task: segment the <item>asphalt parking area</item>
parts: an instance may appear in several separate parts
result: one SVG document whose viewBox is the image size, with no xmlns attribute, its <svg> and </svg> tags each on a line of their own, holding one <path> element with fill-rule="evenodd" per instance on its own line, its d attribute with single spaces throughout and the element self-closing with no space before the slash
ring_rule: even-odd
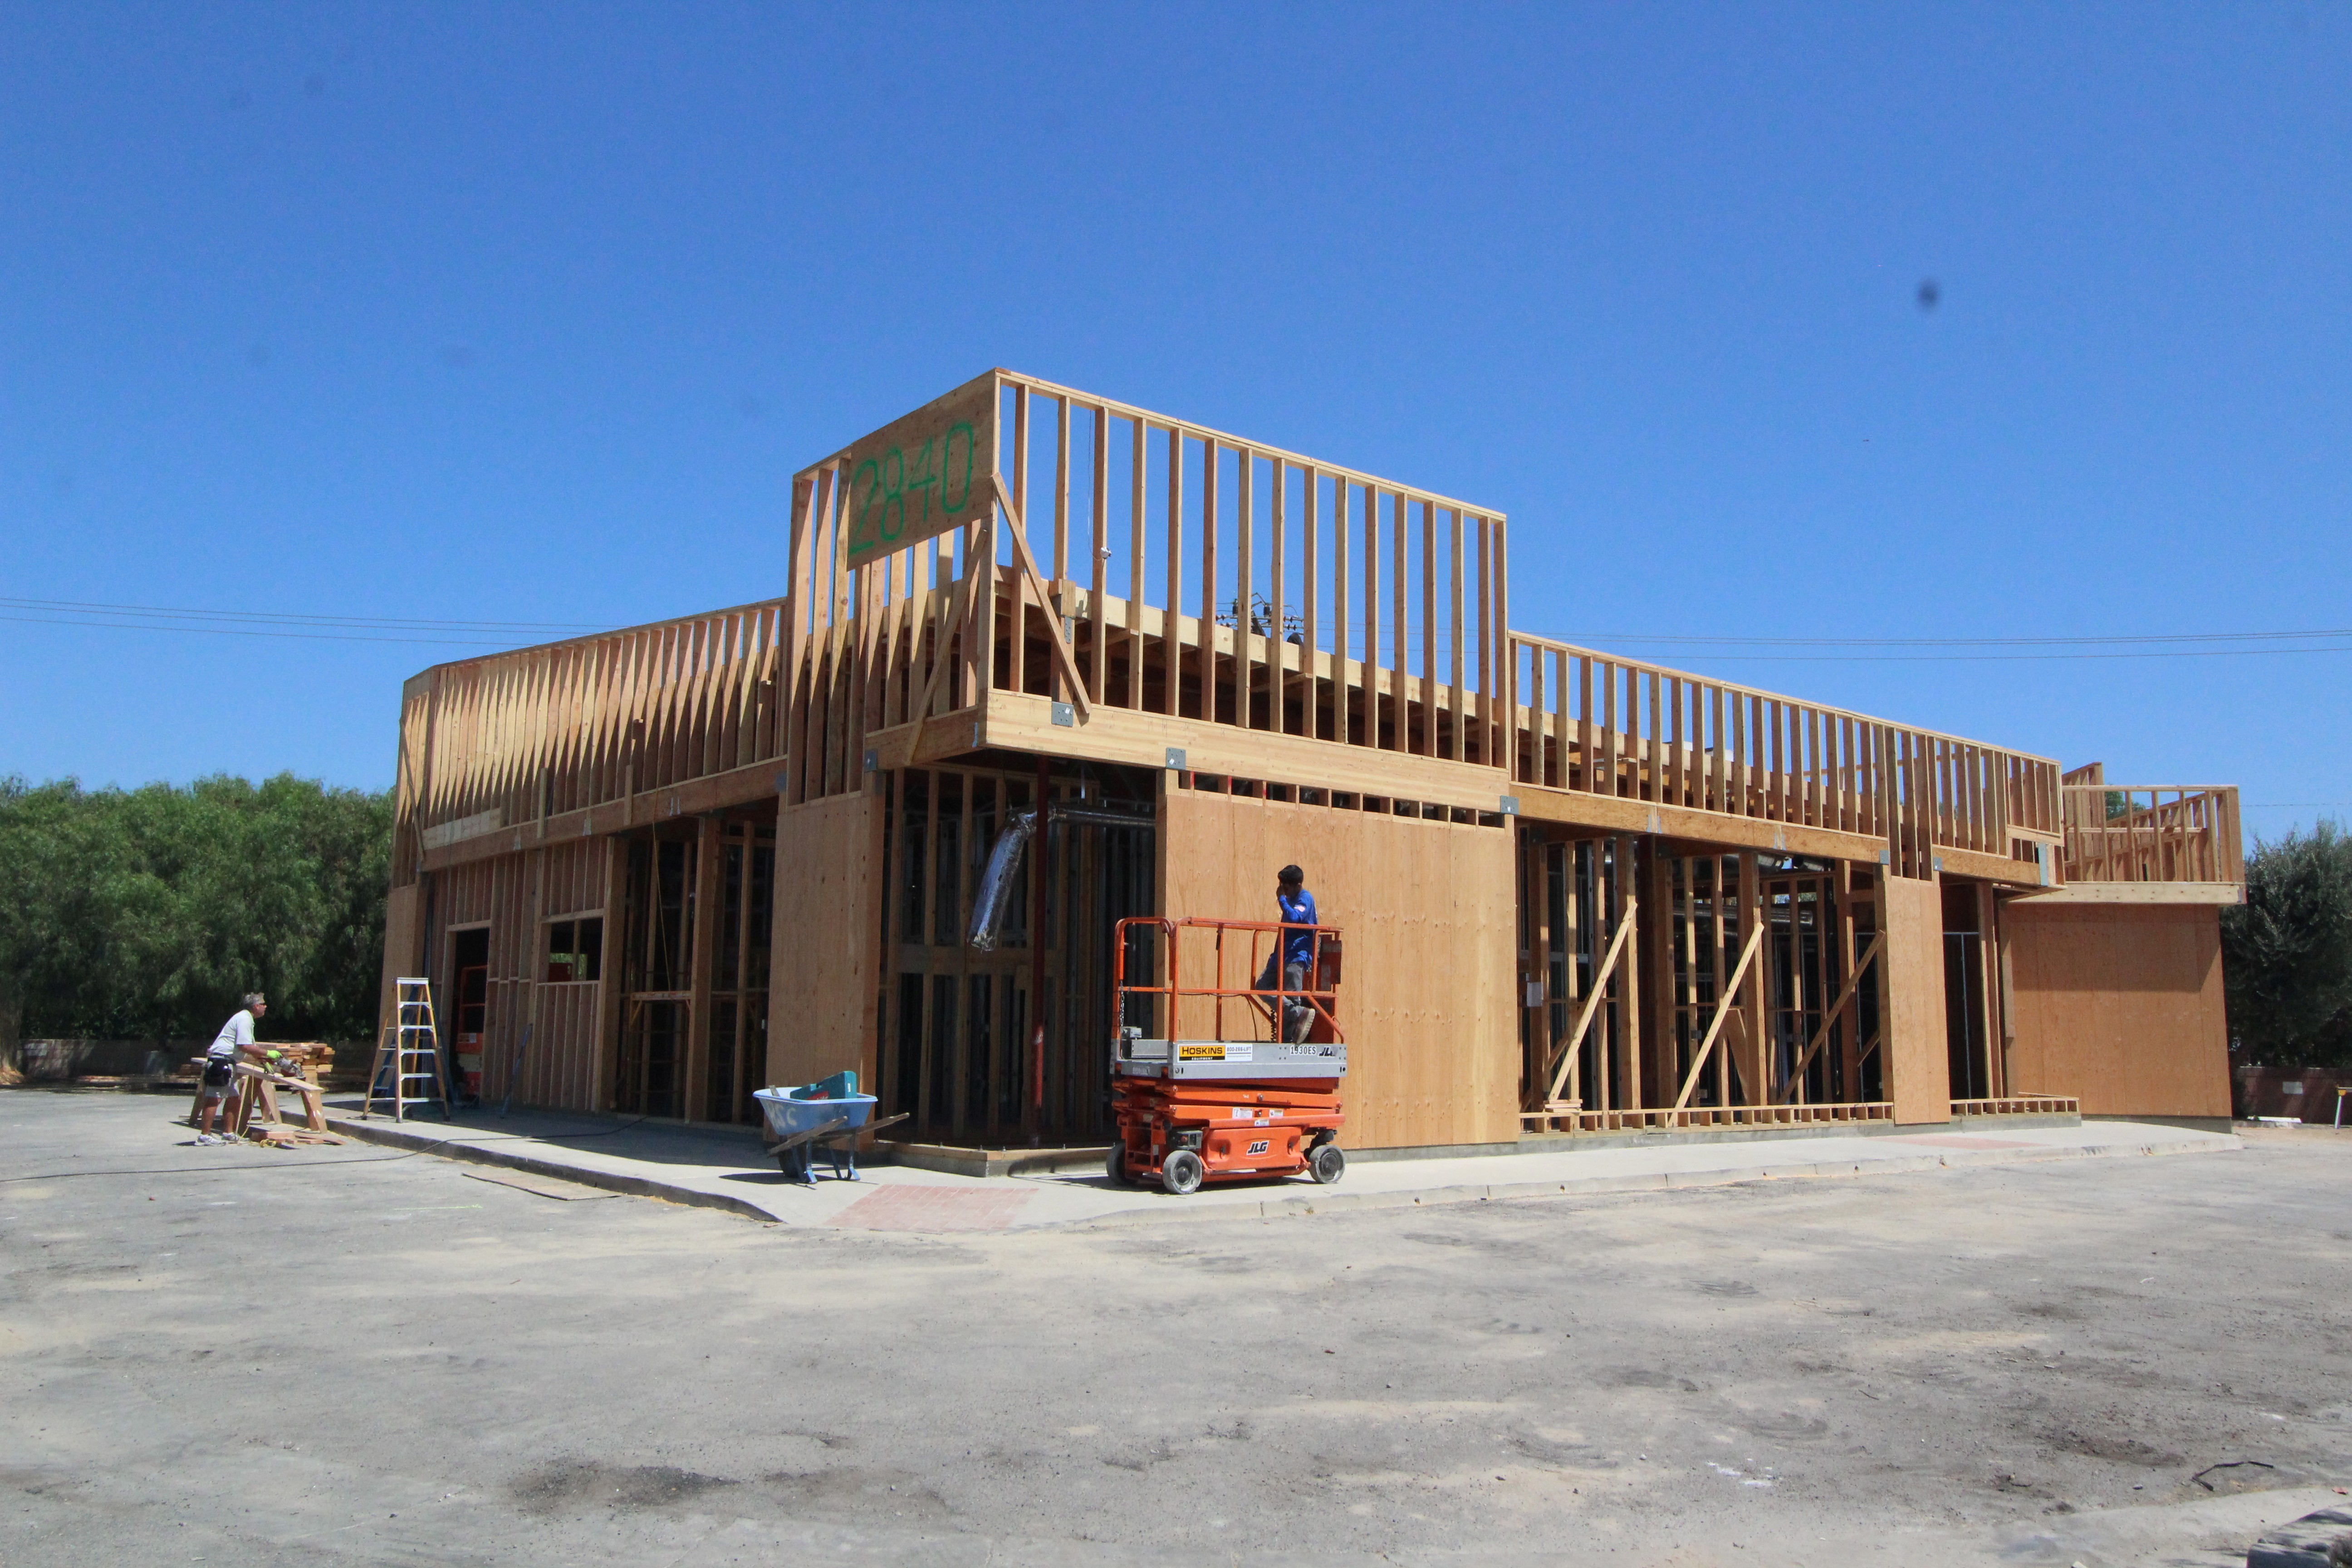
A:
<svg viewBox="0 0 2352 1568">
<path fill-rule="evenodd" d="M 282 1152 L 186 1148 L 165 1099 L 0 1095 L 0 1561 L 26 1566 L 104 1562 L 716 1563 L 817 1555 L 836 1563 L 2102 1563 L 2238 1561 L 2263 1519 L 2299 1513 L 2352 1479 L 2352 1139 L 2254 1133 L 2242 1152 L 1117 1229 L 941 1234 L 779 1226 L 646 1199 L 530 1190 L 444 1160 L 360 1146 Z"/>
</svg>

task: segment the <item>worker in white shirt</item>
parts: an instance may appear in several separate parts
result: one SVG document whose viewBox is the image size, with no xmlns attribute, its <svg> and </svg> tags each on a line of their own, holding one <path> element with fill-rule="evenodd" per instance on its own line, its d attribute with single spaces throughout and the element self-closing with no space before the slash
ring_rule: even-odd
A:
<svg viewBox="0 0 2352 1568">
<path fill-rule="evenodd" d="M 243 1055 L 255 1049 L 255 1024 L 268 1013 L 268 1002 L 261 993 L 250 993 L 242 997 L 243 1007 L 225 1023 L 208 1050 L 203 1079 L 197 1144 L 225 1144 L 235 1141 L 225 1121 L 223 1132 L 216 1134 L 211 1129 L 235 1080 L 235 1067 Z"/>
</svg>

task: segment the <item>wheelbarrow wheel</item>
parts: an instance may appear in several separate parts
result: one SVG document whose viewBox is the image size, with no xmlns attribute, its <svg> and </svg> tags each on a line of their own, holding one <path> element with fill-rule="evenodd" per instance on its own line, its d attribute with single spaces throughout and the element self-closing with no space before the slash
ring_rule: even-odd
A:
<svg viewBox="0 0 2352 1568">
<path fill-rule="evenodd" d="M 1122 1187 L 1131 1185 L 1126 1164 L 1126 1152 L 1123 1141 L 1114 1142 L 1108 1152 L 1105 1163 L 1106 1175 L 1111 1184 Z"/>
<path fill-rule="evenodd" d="M 1314 1181 L 1323 1184 L 1331 1184 L 1339 1180 L 1345 1170 L 1345 1157 L 1336 1143 L 1327 1142 L 1316 1146 L 1308 1159 L 1308 1171 Z"/>
<path fill-rule="evenodd" d="M 1188 1150 L 1177 1150 L 1167 1154 L 1161 1163 L 1161 1179 L 1164 1189 L 1172 1195 L 1187 1195 L 1198 1190 L 1206 1172 L 1200 1155 Z"/>
</svg>

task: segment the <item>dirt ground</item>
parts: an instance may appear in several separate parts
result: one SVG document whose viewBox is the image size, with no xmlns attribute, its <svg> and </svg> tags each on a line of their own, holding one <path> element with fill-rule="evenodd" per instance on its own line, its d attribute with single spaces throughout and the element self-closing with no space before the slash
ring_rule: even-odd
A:
<svg viewBox="0 0 2352 1568">
<path fill-rule="evenodd" d="M 2352 1134 L 2255 1132 L 2236 1153 L 2036 1164 L 1610 1196 L 1021 1234 L 921 1235 L 797 1230 L 631 1197 L 542 1197 L 437 1159 L 362 1147 L 282 1153 L 186 1147 L 173 1100 L 0 1093 L 0 1563 L 2237 1563 L 2263 1524 L 2332 1501 L 2352 1470 Z"/>
</svg>

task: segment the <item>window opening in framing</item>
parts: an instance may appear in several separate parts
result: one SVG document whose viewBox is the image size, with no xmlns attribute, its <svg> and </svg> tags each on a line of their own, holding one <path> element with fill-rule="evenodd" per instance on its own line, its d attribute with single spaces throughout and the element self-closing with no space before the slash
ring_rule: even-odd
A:
<svg viewBox="0 0 2352 1568">
<path fill-rule="evenodd" d="M 544 981 L 556 984 L 601 980 L 603 973 L 604 917 L 594 916 L 548 921 Z"/>
</svg>

